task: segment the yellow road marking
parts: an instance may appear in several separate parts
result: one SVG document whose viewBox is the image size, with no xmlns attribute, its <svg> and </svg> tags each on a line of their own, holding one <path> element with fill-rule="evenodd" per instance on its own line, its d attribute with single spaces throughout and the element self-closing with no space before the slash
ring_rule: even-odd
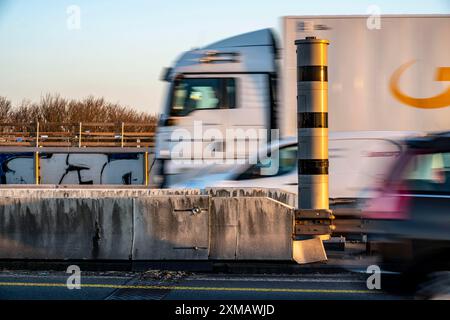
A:
<svg viewBox="0 0 450 320">
<path fill-rule="evenodd" d="M 193 291 L 229 291 L 252 292 L 268 292 L 291 293 L 331 293 L 354 294 L 378 293 L 381 291 L 375 290 L 356 290 L 348 289 L 350 290 L 340 289 L 305 289 L 283 288 L 257 288 L 235 287 L 206 287 L 184 286 L 169 286 L 147 285 L 126 285 L 104 284 L 82 284 L 79 286 L 86 288 L 98 288 L 121 289 L 153 289 L 170 290 Z M 0 282 L 0 286 L 33 287 L 66 287 L 66 284 L 56 283 L 39 283 L 17 282 Z"/>
</svg>

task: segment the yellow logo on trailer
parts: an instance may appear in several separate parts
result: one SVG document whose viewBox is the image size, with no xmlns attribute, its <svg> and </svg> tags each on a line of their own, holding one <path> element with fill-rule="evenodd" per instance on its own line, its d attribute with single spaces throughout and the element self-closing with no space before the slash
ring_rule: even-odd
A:
<svg viewBox="0 0 450 320">
<path fill-rule="evenodd" d="M 450 86 L 442 93 L 435 96 L 430 97 L 426 98 L 417 98 L 411 97 L 405 94 L 400 90 L 398 85 L 400 77 L 406 69 L 416 62 L 415 61 L 411 61 L 404 64 L 397 69 L 393 74 L 390 81 L 390 90 L 393 96 L 400 101 L 405 104 L 416 108 L 431 109 L 442 108 L 450 106 Z M 450 81 L 450 67 L 438 67 L 435 81 Z"/>
</svg>

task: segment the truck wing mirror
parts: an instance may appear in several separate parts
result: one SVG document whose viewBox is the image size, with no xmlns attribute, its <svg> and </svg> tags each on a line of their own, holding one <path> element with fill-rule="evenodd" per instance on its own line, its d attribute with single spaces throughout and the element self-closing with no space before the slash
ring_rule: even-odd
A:
<svg viewBox="0 0 450 320">
<path fill-rule="evenodd" d="M 162 69 L 160 80 L 162 81 L 171 82 L 172 79 L 171 79 L 170 75 L 172 74 L 173 68 L 169 67 L 166 67 Z"/>
</svg>

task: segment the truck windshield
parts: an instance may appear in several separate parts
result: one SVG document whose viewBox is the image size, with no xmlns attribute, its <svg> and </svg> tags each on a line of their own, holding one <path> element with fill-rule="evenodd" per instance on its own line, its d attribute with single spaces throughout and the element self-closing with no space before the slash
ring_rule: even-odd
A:
<svg viewBox="0 0 450 320">
<path fill-rule="evenodd" d="M 226 108 L 235 108 L 235 80 L 231 78 L 184 78 L 182 79 L 176 80 L 172 95 L 171 116 L 184 116 L 195 110 L 200 110 Z"/>
</svg>

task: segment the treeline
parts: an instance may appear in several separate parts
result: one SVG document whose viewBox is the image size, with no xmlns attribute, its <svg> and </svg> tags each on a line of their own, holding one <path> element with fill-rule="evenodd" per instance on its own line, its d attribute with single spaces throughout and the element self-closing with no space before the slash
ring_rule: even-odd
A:
<svg viewBox="0 0 450 320">
<path fill-rule="evenodd" d="M 157 116 L 143 112 L 139 112 L 131 108 L 114 103 L 107 102 L 104 98 L 97 98 L 90 96 L 81 100 L 70 99 L 66 99 L 58 95 L 51 95 L 49 94 L 42 97 L 39 102 L 24 101 L 15 106 L 7 98 L 0 96 L 0 124 L 28 124 L 32 125 L 39 121 L 40 126 L 45 126 L 46 123 L 85 123 L 89 122 L 104 123 L 138 123 L 146 126 L 138 129 L 139 131 L 143 130 L 147 131 L 156 129 L 157 121 Z"/>
</svg>

